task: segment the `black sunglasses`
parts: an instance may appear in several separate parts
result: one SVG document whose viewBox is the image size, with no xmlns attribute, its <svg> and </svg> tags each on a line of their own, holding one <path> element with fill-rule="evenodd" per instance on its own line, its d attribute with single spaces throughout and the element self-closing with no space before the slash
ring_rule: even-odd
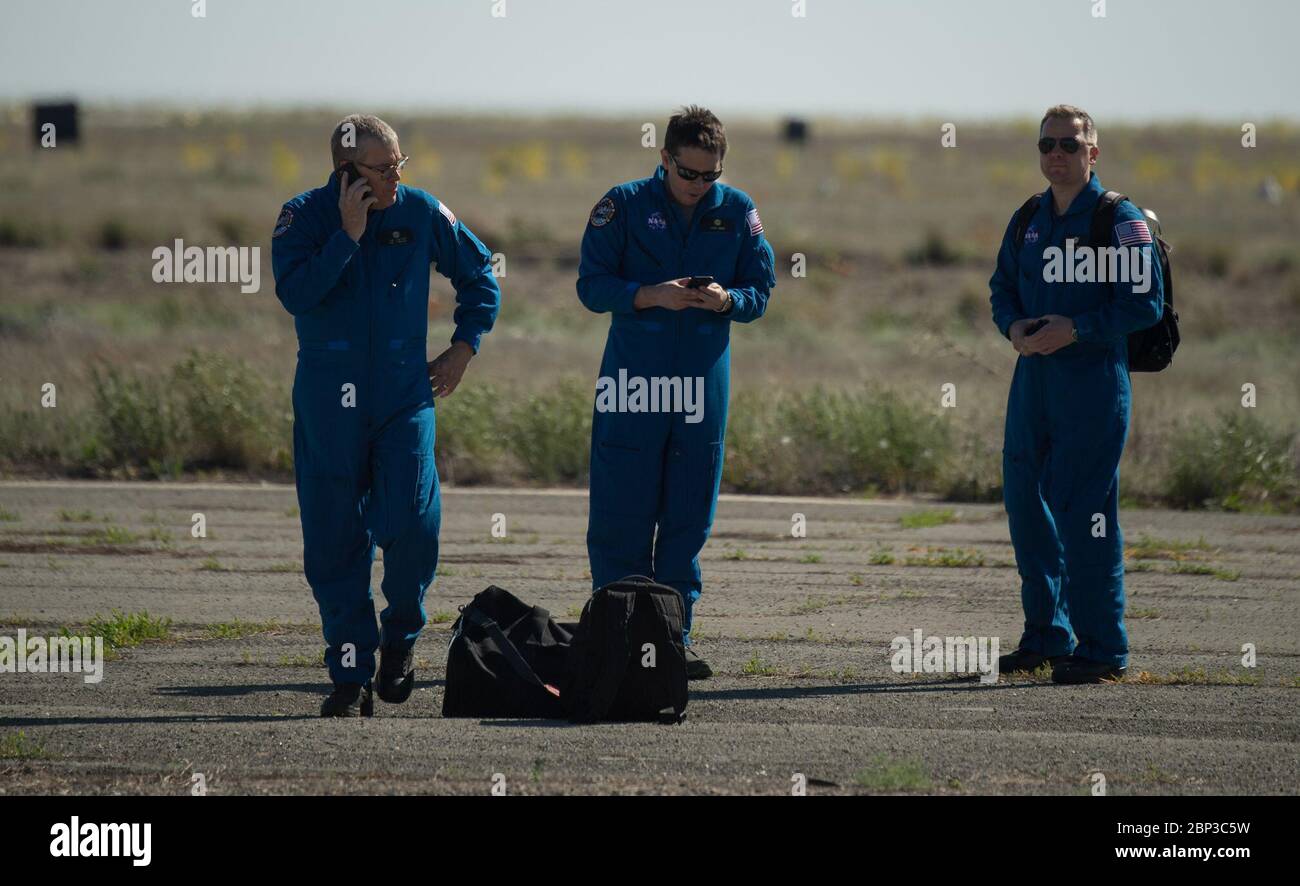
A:
<svg viewBox="0 0 1300 886">
<path fill-rule="evenodd" d="M 1083 143 L 1073 136 L 1058 139 L 1049 137 L 1040 138 L 1037 144 L 1039 152 L 1045 155 L 1050 153 L 1059 142 L 1060 146 L 1065 153 L 1069 154 L 1073 154 L 1077 152 Z"/>
<path fill-rule="evenodd" d="M 722 174 L 723 170 L 719 170 L 704 172 L 682 167 L 675 156 L 669 155 L 679 176 L 686 181 L 693 181 L 700 177 L 707 182 L 715 182 Z"/>
</svg>

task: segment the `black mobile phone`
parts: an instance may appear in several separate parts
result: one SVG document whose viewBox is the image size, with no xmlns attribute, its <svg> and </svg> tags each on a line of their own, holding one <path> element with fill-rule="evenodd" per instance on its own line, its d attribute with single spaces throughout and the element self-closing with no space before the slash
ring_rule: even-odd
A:
<svg viewBox="0 0 1300 886">
<path fill-rule="evenodd" d="M 714 282 L 714 277 L 710 276 L 691 276 L 688 281 L 687 286 L 691 288 L 705 288 Z"/>
<path fill-rule="evenodd" d="M 340 184 L 342 181 L 342 174 L 346 172 L 348 186 L 350 186 L 361 177 L 354 164 L 349 161 L 340 166 L 337 171 L 340 178 Z"/>
<path fill-rule="evenodd" d="M 1033 321 L 1024 331 L 1024 336 L 1027 337 L 1035 333 L 1045 326 L 1049 322 L 1045 319 L 1041 319 Z"/>
</svg>

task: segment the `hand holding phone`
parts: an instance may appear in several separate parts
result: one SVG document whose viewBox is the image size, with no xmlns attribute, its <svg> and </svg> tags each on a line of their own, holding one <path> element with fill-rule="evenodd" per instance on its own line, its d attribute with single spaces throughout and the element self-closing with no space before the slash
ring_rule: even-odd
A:
<svg viewBox="0 0 1300 886">
<path fill-rule="evenodd" d="M 690 288 L 706 288 L 715 281 L 712 276 L 691 276 L 686 285 Z"/>
<path fill-rule="evenodd" d="M 373 196 L 369 185 L 365 178 L 357 174 L 355 167 L 351 162 L 341 165 L 338 171 L 340 178 L 340 188 L 339 207 L 343 229 L 354 241 L 359 242 L 365 230 L 368 212 L 373 204 L 377 202 L 377 197 Z"/>
</svg>

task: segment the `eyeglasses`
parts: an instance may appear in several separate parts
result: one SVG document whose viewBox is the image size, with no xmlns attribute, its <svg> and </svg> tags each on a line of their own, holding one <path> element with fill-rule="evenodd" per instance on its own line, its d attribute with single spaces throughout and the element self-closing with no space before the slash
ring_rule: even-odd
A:
<svg viewBox="0 0 1300 886">
<path fill-rule="evenodd" d="M 687 181 L 694 181 L 698 178 L 702 178 L 705 182 L 714 182 L 722 175 L 723 169 L 705 172 L 682 167 L 675 156 L 669 155 L 678 174 L 681 178 Z"/>
<path fill-rule="evenodd" d="M 359 166 L 363 166 L 372 170 L 379 174 L 382 178 L 387 179 L 391 178 L 394 173 L 400 173 L 410 160 L 409 155 L 405 155 L 395 164 L 387 164 L 380 166 L 374 166 L 356 161 L 352 161 Z"/>
<path fill-rule="evenodd" d="M 1084 143 L 1074 136 L 1058 138 L 1044 137 L 1039 139 L 1037 146 L 1040 153 L 1045 155 L 1050 153 L 1058 143 L 1063 151 L 1068 154 L 1075 154 Z"/>
</svg>

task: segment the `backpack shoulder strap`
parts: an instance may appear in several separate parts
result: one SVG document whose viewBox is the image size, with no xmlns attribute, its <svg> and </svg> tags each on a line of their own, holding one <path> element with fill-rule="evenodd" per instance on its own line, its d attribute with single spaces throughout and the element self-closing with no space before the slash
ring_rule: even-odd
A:
<svg viewBox="0 0 1300 886">
<path fill-rule="evenodd" d="M 1090 229 L 1089 242 L 1093 248 L 1110 247 L 1113 236 L 1116 210 L 1120 204 L 1129 200 L 1128 196 L 1116 191 L 1108 190 L 1101 195 L 1095 208 Z"/>
<path fill-rule="evenodd" d="M 588 670 L 581 675 L 583 683 L 581 707 L 575 713 L 575 719 L 588 722 L 602 719 L 615 702 L 625 675 L 627 662 L 631 652 L 628 647 L 628 626 L 631 620 L 637 594 L 630 591 L 613 591 L 603 588 L 596 593 L 604 595 L 604 604 L 600 609 L 602 622 L 597 626 L 595 616 L 588 622 L 587 642 L 600 647 L 601 651 L 593 654 L 593 659 L 601 664 L 601 670 L 594 673 Z"/>
<path fill-rule="evenodd" d="M 1031 220 L 1041 204 L 1042 194 L 1034 194 L 1025 201 L 1015 215 L 1016 222 L 1013 241 L 1018 247 L 1022 246 Z"/>
</svg>

